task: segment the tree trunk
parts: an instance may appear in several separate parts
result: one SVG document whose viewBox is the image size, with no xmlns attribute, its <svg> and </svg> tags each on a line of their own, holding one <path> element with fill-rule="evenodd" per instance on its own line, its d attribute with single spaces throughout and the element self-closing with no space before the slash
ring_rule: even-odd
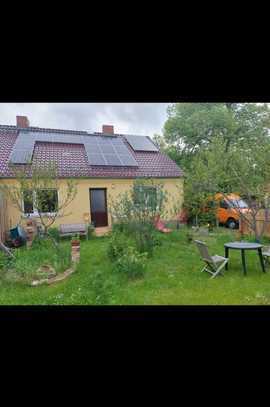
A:
<svg viewBox="0 0 270 407">
<path fill-rule="evenodd" d="M 256 214 L 253 220 L 254 229 L 255 237 L 255 241 L 258 243 L 260 243 L 261 237 L 259 233 L 258 232 L 256 217 Z"/>
</svg>

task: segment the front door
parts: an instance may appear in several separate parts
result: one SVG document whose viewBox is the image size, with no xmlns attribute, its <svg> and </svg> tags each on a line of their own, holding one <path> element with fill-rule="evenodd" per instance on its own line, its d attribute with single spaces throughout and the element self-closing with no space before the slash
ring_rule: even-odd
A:
<svg viewBox="0 0 270 407">
<path fill-rule="evenodd" d="M 95 227 L 101 227 L 108 226 L 107 202 L 106 191 L 106 189 L 96 188 L 98 189 L 90 189 L 90 204 L 91 220 Z"/>
</svg>

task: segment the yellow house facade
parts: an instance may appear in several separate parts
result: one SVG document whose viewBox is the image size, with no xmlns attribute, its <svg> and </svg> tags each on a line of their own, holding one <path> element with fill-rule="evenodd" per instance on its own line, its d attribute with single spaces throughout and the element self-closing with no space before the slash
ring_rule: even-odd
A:
<svg viewBox="0 0 270 407">
<path fill-rule="evenodd" d="M 159 151 L 149 138 L 138 136 L 128 136 L 115 134 L 112 126 L 104 126 L 101 133 L 89 134 L 85 132 L 76 132 L 68 130 L 44 129 L 30 127 L 28 119 L 23 116 L 17 116 L 17 126 L 0 126 L 0 185 L 16 186 L 17 182 L 10 168 L 10 164 L 28 167 L 33 163 L 43 165 L 48 161 L 53 160 L 59 169 L 59 182 L 55 198 L 60 204 L 67 184 L 67 179 L 72 178 L 76 184 L 77 193 L 74 199 L 64 210 L 64 216 L 57 218 L 54 227 L 63 224 L 88 223 L 92 222 L 95 226 L 97 231 L 105 232 L 111 228 L 112 220 L 110 209 L 111 203 L 119 198 L 122 193 L 130 191 L 136 179 L 151 179 L 152 187 L 162 184 L 167 196 L 166 211 L 167 220 L 175 219 L 181 209 L 183 201 L 183 175 L 180 168 L 168 157 Z M 7 202 L 5 214 L 6 225 L 10 228 L 22 223 L 28 217 L 36 217 L 35 209 L 30 206 L 23 214 L 12 202 Z M 31 164 L 24 162 L 25 157 L 31 155 Z"/>
</svg>

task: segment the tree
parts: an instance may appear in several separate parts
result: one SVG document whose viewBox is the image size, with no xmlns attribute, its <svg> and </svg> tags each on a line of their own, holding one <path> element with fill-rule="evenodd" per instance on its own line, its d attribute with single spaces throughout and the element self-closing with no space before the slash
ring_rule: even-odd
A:
<svg viewBox="0 0 270 407">
<path fill-rule="evenodd" d="M 10 167 L 16 180 L 16 184 L 6 184 L 0 187 L 9 201 L 18 209 L 22 216 L 25 216 L 25 205 L 28 204 L 34 209 L 43 229 L 44 237 L 49 237 L 48 232 L 49 228 L 55 223 L 56 219 L 67 215 L 66 209 L 75 198 L 77 191 L 76 182 L 72 179 L 66 179 L 66 188 L 61 188 L 60 183 L 60 178 L 58 174 L 57 167 L 54 162 L 48 162 L 46 166 L 32 165 L 30 174 L 28 165 L 22 167 L 14 165 Z M 57 191 L 61 190 L 60 200 L 58 201 Z"/>
<path fill-rule="evenodd" d="M 110 196 L 109 203 L 110 201 L 109 209 L 112 216 L 113 226 L 117 225 L 120 230 L 135 238 L 137 248 L 139 252 L 147 252 L 151 255 L 156 241 L 155 234 L 155 222 L 158 217 L 169 217 L 180 211 L 178 205 L 179 201 L 178 196 L 172 197 L 164 188 L 164 184 L 155 182 L 151 179 L 136 179 L 129 190 L 119 195 L 115 200 Z M 168 201 L 170 201 L 170 210 L 167 206 Z"/>
<path fill-rule="evenodd" d="M 183 168 L 189 168 L 193 158 L 202 149 L 208 148 L 211 143 L 218 137 L 223 143 L 223 147 L 225 154 L 236 144 L 244 150 L 250 145 L 255 142 L 262 142 L 268 135 L 270 124 L 270 110 L 267 104 L 242 103 L 179 103 L 168 106 L 168 118 L 164 126 L 164 139 L 168 146 L 167 152 L 179 157 Z M 171 151 L 169 147 L 174 147 Z"/>
<path fill-rule="evenodd" d="M 224 153 L 224 148 L 226 141 L 215 138 L 207 149 L 203 149 L 199 151 L 196 158 L 193 162 L 192 167 L 186 174 L 185 197 L 185 205 L 196 213 L 200 212 L 209 197 L 219 192 L 228 199 L 227 193 L 236 192 L 247 201 L 249 210 L 248 213 L 244 213 L 239 206 L 235 206 L 235 202 L 230 202 L 238 212 L 240 217 L 246 221 L 255 235 L 256 240 L 259 241 L 264 232 L 269 216 L 270 202 L 269 198 L 270 172 L 270 163 L 269 159 L 270 149 L 270 142 L 266 139 L 263 144 L 258 143 L 245 149 L 245 155 L 239 149 L 237 144 L 234 144 L 227 153 Z M 263 208 L 264 214 L 264 226 L 259 233 L 256 219 L 258 214 Z"/>
</svg>

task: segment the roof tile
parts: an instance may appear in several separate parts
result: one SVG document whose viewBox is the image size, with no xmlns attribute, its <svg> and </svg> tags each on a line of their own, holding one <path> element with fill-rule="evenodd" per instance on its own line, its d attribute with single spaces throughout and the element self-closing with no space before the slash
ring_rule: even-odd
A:
<svg viewBox="0 0 270 407">
<path fill-rule="evenodd" d="M 133 151 L 125 139 L 123 135 L 117 135 L 123 139 L 132 154 L 138 163 L 138 167 L 91 166 L 88 161 L 85 149 L 83 145 L 76 144 L 58 143 L 36 142 L 33 155 L 33 163 L 41 163 L 45 164 L 51 161 L 56 161 L 60 177 L 113 178 L 128 178 L 147 177 L 170 178 L 183 176 L 181 169 L 167 156 L 160 152 L 143 152 Z M 16 126 L 8 126 L 0 125 L 0 177 L 13 177 L 12 172 L 8 165 L 9 157 L 17 137 L 17 130 Z M 74 134 L 85 134 L 85 132 L 81 132 L 70 130 L 43 129 L 31 127 L 31 130 L 46 132 L 60 132 Z"/>
</svg>

